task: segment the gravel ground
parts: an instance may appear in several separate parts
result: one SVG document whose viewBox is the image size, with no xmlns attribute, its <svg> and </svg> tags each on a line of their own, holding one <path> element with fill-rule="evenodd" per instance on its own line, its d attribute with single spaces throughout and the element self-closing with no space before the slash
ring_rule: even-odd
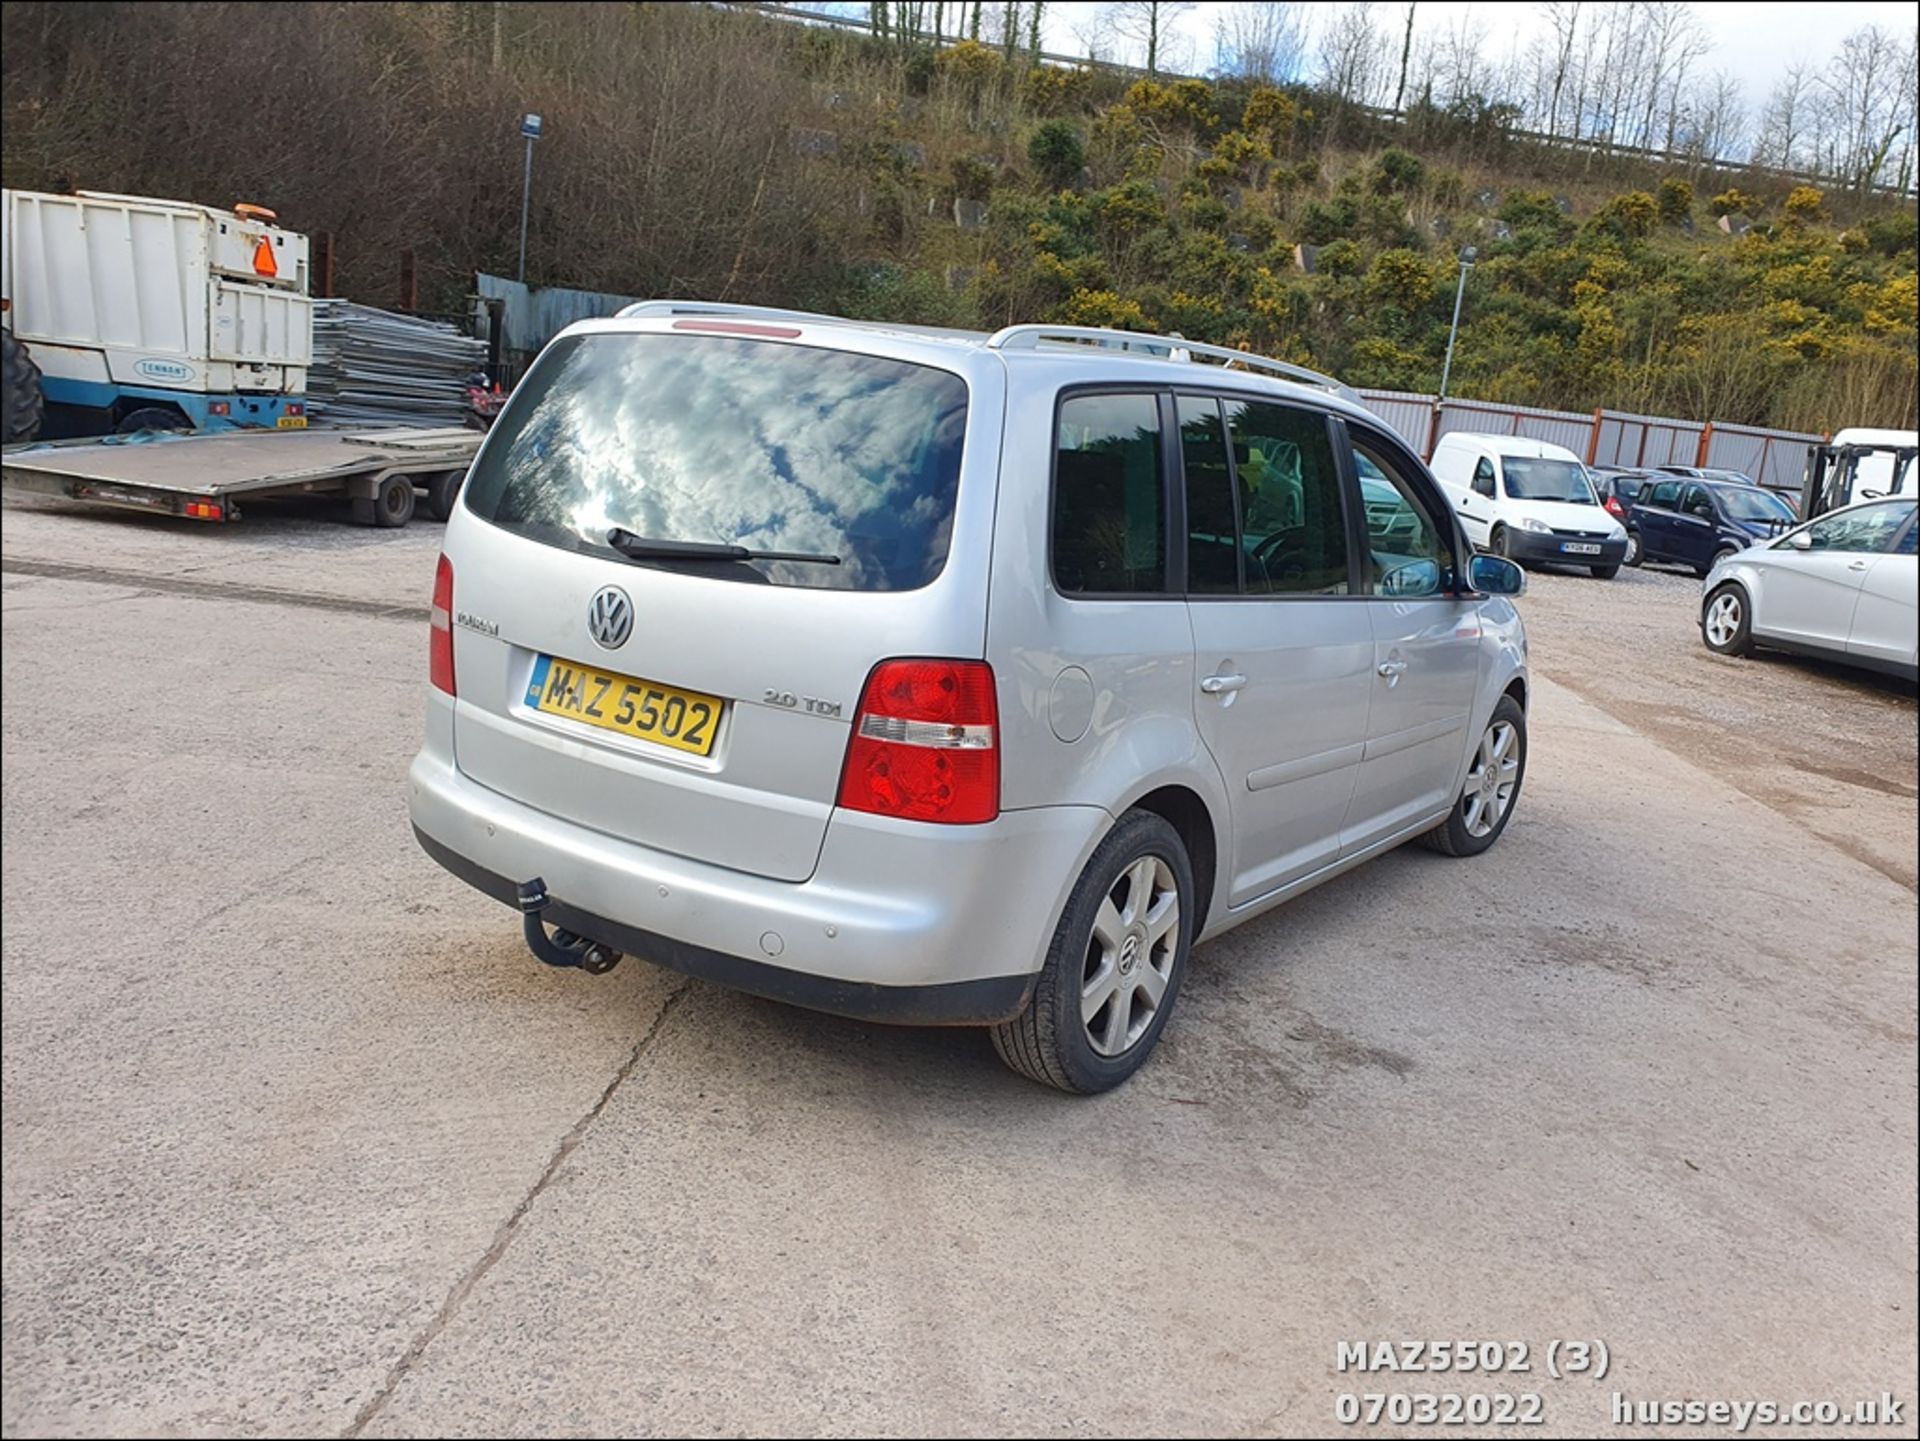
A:
<svg viewBox="0 0 1920 1441">
<path fill-rule="evenodd" d="M 1346 1393 L 1539 1393 L 1546 1436 L 1612 1430 L 1613 1399 L 1917 1400 L 1914 701 L 1894 687 L 1797 661 L 1720 662 L 1692 632 L 1693 582 L 1673 575 L 1537 576 L 1526 600 L 1537 672 L 1527 793 L 1500 847 L 1474 863 L 1403 849 L 1201 949 L 1156 1061 L 1117 1094 L 1074 1101 L 1006 1073 L 980 1034 L 866 1027 L 737 996 L 630 961 L 604 979 L 545 971 L 524 953 L 514 916 L 438 871 L 407 833 L 403 779 L 418 733 L 436 528 L 364 532 L 265 508 L 225 531 L 7 507 L 3 520 L 4 746 L 0 1428 L 7 1435 L 928 1434 L 1328 1434 Z M 1528 1342 L 1533 1371 L 1492 1377 L 1339 1371 L 1337 1345 L 1421 1338 Z M 1553 1379 L 1544 1366 L 1551 1341 L 1603 1340 L 1609 1375 Z"/>
<path fill-rule="evenodd" d="M 1534 571 L 1522 604 L 1536 668 L 1614 716 L 1912 890 L 1916 890 L 1916 729 L 1920 712 L 1911 683 L 1833 663 L 1764 650 L 1745 660 L 1716 656 L 1705 647 L 1698 630 L 1700 583 L 1690 571 L 1650 565 L 1603 582 L 1573 571 Z M 1786 865 L 1777 872 L 1782 897 L 1803 893 L 1803 885 Z"/>
</svg>

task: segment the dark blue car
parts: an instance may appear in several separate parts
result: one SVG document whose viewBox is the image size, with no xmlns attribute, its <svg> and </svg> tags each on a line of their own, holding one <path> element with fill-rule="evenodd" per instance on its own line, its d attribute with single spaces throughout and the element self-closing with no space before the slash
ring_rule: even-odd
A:
<svg viewBox="0 0 1920 1441">
<path fill-rule="evenodd" d="M 1628 508 L 1626 565 L 1637 566 L 1649 561 L 1684 564 L 1704 577 L 1721 555 L 1737 551 L 1794 525 L 1797 518 L 1783 500 L 1759 486 L 1704 480 L 1669 478 L 1642 487 Z"/>
</svg>

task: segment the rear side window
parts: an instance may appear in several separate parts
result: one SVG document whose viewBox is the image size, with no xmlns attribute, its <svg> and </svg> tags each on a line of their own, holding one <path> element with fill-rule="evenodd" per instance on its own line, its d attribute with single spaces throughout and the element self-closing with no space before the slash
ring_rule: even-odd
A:
<svg viewBox="0 0 1920 1441">
<path fill-rule="evenodd" d="M 1065 594 L 1119 594 L 1166 590 L 1165 483 L 1157 396 L 1149 393 L 1102 394 L 1070 396 L 1060 406 L 1056 445 L 1051 546 L 1055 585 Z"/>
<path fill-rule="evenodd" d="M 484 520 L 543 544 L 615 558 L 606 538 L 615 527 L 647 539 L 734 544 L 750 549 L 833 557 L 837 563 L 752 560 L 698 565 L 696 574 L 801 587 L 869 591 L 911 590 L 932 581 L 946 563 L 968 404 L 965 382 L 948 371 L 867 355 L 725 337 L 602 333 L 556 340 L 515 393 L 465 485 L 467 506 Z"/>
<path fill-rule="evenodd" d="M 1682 483 L 1675 481 L 1664 481 L 1653 486 L 1647 503 L 1655 507 L 1671 509 L 1676 508 Z"/>
</svg>

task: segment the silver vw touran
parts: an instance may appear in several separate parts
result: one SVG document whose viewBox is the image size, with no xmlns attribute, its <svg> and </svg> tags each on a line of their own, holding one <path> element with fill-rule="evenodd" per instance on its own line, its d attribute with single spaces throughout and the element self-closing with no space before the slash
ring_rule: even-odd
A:
<svg viewBox="0 0 1920 1441">
<path fill-rule="evenodd" d="M 1260 357 L 1172 338 L 1027 324 L 985 336 L 741 307 L 650 301 L 567 329 L 539 356 L 484 443 L 447 528 L 433 594 L 427 739 L 410 771 L 411 817 L 421 845 L 454 875 L 519 910 L 527 943 L 543 962 L 601 972 L 626 954 L 780 1001 L 877 1021 L 988 1026 L 1001 1057 L 1032 1079 L 1078 1093 L 1112 1088 L 1140 1066 L 1168 1024 L 1192 947 L 1408 839 L 1459 857 L 1490 848 L 1511 817 L 1526 772 L 1528 677 L 1516 566 L 1472 551 L 1426 467 L 1337 381 Z"/>
</svg>

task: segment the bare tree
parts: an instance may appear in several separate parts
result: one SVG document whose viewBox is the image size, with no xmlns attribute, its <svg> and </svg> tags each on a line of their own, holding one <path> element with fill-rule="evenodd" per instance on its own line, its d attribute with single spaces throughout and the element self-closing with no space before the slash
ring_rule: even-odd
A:
<svg viewBox="0 0 1920 1441">
<path fill-rule="evenodd" d="M 1404 102 L 1413 42 L 1416 5 L 1413 0 L 1408 0 L 1398 78 L 1392 109 L 1397 114 L 1404 114 Z"/>
<path fill-rule="evenodd" d="M 1321 82 L 1337 96 L 1351 103 L 1370 104 L 1379 86 L 1380 37 L 1373 18 L 1373 6 L 1369 0 L 1355 0 L 1343 6 L 1333 17 L 1320 43 L 1319 66 Z"/>
<path fill-rule="evenodd" d="M 1274 0 L 1270 3 L 1223 4 L 1215 23 L 1216 69 L 1222 74 L 1266 85 L 1297 79 L 1303 72 L 1307 53 L 1308 7 L 1290 0 Z"/>
<path fill-rule="evenodd" d="M 1827 100 L 1833 131 L 1832 169 L 1852 188 L 1865 191 L 1877 183 L 1896 142 L 1913 123 L 1911 109 L 1903 109 L 1904 70 L 1911 69 L 1912 41 L 1898 42 L 1876 26 L 1869 25 L 1844 37 L 1838 56 L 1821 72 L 1820 81 Z"/>
<path fill-rule="evenodd" d="M 1544 9 L 1553 35 L 1550 65 L 1551 77 L 1544 129 L 1550 137 L 1557 136 L 1562 99 L 1569 76 L 1575 39 L 1578 31 L 1581 7 L 1580 0 L 1549 0 Z"/>
<path fill-rule="evenodd" d="M 1763 110 L 1754 147 L 1754 156 L 1757 161 L 1783 169 L 1792 169 L 1799 163 L 1811 129 L 1814 100 L 1811 68 L 1802 60 L 1789 65 L 1769 97 Z"/>
<path fill-rule="evenodd" d="M 1146 71 L 1150 78 L 1158 75 L 1165 45 L 1169 38 L 1170 28 L 1179 17 L 1193 8 L 1189 0 L 1121 0 L 1106 7 L 1105 20 L 1111 31 L 1144 53 Z"/>
</svg>

